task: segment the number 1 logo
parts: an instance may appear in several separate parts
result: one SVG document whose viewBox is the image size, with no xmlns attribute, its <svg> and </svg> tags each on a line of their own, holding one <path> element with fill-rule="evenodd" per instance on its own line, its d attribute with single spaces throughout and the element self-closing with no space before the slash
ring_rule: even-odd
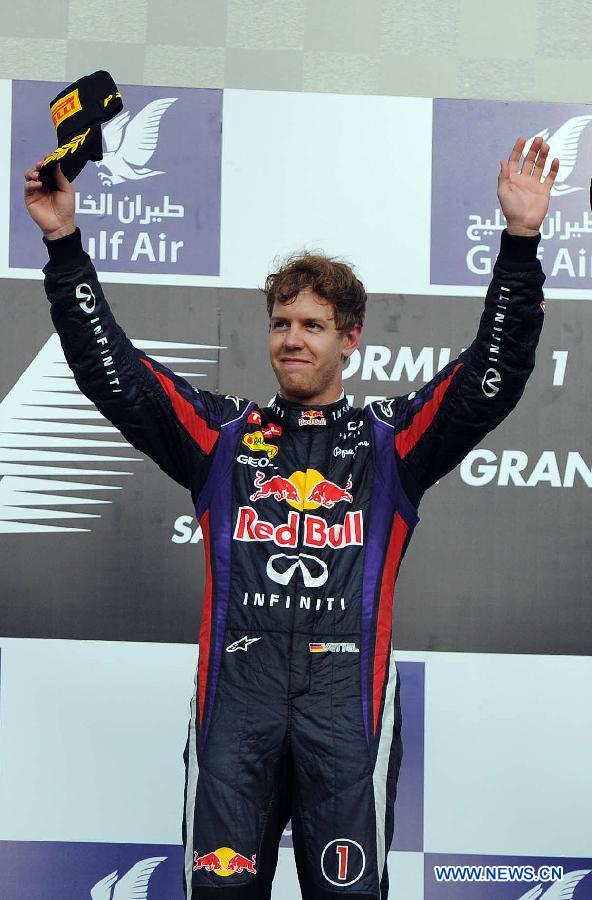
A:
<svg viewBox="0 0 592 900">
<path fill-rule="evenodd" d="M 349 849 L 347 845 L 339 844 L 336 847 L 336 851 L 338 858 L 338 881 L 347 881 L 347 873 Z"/>
<path fill-rule="evenodd" d="M 340 887 L 348 886 L 358 881 L 363 875 L 365 868 L 365 854 L 363 848 L 357 841 L 347 838 L 339 838 L 329 842 L 325 847 L 321 855 L 321 868 L 324 878 L 331 884 Z"/>
</svg>

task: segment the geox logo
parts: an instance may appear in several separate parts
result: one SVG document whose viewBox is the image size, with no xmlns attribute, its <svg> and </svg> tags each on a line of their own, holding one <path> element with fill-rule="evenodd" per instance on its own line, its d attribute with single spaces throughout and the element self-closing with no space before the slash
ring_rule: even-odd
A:
<svg viewBox="0 0 592 900">
<path fill-rule="evenodd" d="M 63 354 L 58 335 L 53 334 L 0 404 L 0 534 L 31 533 L 89 532 L 90 520 L 98 518 L 112 499 L 105 499 L 105 493 L 122 490 L 120 479 L 132 476 L 133 470 L 142 459 L 78 389 Z M 203 350 L 217 351 L 224 348 L 212 345 L 159 341 L 134 340 L 135 345 L 161 363 L 182 362 L 186 377 L 206 375 L 192 364 L 211 361 L 201 358 Z M 79 300 L 91 306 L 94 299 L 86 289 L 89 285 L 81 285 Z M 200 350 L 200 358 L 193 357 L 196 349 Z"/>
</svg>

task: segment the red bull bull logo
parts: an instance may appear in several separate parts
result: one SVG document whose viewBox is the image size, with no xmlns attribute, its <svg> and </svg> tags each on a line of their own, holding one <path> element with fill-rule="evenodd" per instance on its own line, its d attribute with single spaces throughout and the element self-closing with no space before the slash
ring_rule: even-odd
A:
<svg viewBox="0 0 592 900">
<path fill-rule="evenodd" d="M 258 472 L 254 483 L 258 490 L 250 496 L 251 501 L 256 501 L 268 497 L 272 497 L 278 501 L 290 500 L 297 504 L 301 500 L 297 487 L 290 480 L 279 475 L 273 476 L 266 480 L 263 472 Z"/>
<path fill-rule="evenodd" d="M 245 870 L 254 875 L 256 874 L 255 864 L 257 855 L 253 854 L 250 860 L 239 853 L 235 853 L 226 866 L 236 873 L 240 873 Z"/>
<path fill-rule="evenodd" d="M 343 501 L 350 503 L 354 500 L 349 490 L 352 486 L 351 476 L 349 476 L 345 488 L 342 488 L 338 485 L 326 479 L 317 483 L 312 490 L 306 500 L 311 503 L 317 503 L 325 508 L 331 508 L 338 502 Z"/>
<path fill-rule="evenodd" d="M 194 850 L 194 862 L 193 871 L 198 871 L 202 869 L 209 872 L 213 872 L 220 877 L 228 877 L 246 871 L 253 875 L 257 874 L 256 867 L 256 854 L 252 854 L 251 858 L 246 857 L 229 847 L 221 847 L 214 851 L 205 854 L 201 856 Z"/>
<path fill-rule="evenodd" d="M 223 866 L 220 858 L 216 852 L 210 852 L 200 857 L 194 850 L 194 862 L 193 871 L 197 871 L 203 868 L 207 871 L 212 871 L 223 868 Z"/>
<path fill-rule="evenodd" d="M 306 472 L 297 471 L 286 477 L 277 475 L 265 480 L 264 473 L 258 473 L 255 479 L 254 485 L 257 489 L 250 497 L 251 501 L 256 502 L 263 499 L 272 498 L 279 502 L 284 501 L 297 510 L 316 509 L 320 507 L 331 509 L 339 502 L 353 503 L 353 497 L 350 491 L 352 484 L 350 475 L 344 488 L 326 478 L 319 471 L 309 468 Z"/>
</svg>

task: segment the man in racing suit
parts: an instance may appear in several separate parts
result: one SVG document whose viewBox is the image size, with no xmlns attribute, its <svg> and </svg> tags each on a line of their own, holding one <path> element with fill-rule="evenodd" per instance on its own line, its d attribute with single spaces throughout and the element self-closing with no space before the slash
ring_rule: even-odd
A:
<svg viewBox="0 0 592 900">
<path fill-rule="evenodd" d="M 542 181 L 549 146 L 536 138 L 520 172 L 521 138 L 499 172 L 498 195 L 507 223 L 476 338 L 469 348 L 416 393 L 351 409 L 342 391 L 342 365 L 360 341 L 361 320 L 345 334 L 335 328 L 332 306 L 308 288 L 271 309 L 270 355 L 281 389 L 270 407 L 197 389 L 134 347 L 116 324 L 74 223 L 73 189 L 58 172 L 58 191 L 51 195 L 39 185 L 38 167 L 27 172 L 25 194 L 30 213 L 43 230 L 51 261 L 44 270 L 52 317 L 79 387 L 134 446 L 152 457 L 165 472 L 190 491 L 203 532 L 206 567 L 197 679 L 187 749 L 184 829 L 186 896 L 194 898 L 269 898 L 281 833 L 291 816 L 298 873 L 304 900 L 329 900 L 337 895 L 385 900 L 388 894 L 387 855 L 393 835 L 393 808 L 401 754 L 397 671 L 391 655 L 391 617 L 395 578 L 417 519 L 422 495 L 515 407 L 532 369 L 543 318 L 543 274 L 535 251 L 559 161 Z"/>
</svg>

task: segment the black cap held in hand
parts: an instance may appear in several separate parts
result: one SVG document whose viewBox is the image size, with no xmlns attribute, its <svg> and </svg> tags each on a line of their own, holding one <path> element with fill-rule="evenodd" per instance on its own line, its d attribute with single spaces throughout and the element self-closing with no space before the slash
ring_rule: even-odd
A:
<svg viewBox="0 0 592 900">
<path fill-rule="evenodd" d="M 67 180 L 72 182 L 89 160 L 98 161 L 103 158 L 101 125 L 111 119 L 123 109 L 122 96 L 109 73 L 101 70 L 83 77 L 60 92 L 50 103 L 50 110 L 57 134 L 58 148 L 43 159 L 40 177 L 45 188 L 52 190 L 56 189 L 53 169 L 58 162 Z"/>
</svg>

